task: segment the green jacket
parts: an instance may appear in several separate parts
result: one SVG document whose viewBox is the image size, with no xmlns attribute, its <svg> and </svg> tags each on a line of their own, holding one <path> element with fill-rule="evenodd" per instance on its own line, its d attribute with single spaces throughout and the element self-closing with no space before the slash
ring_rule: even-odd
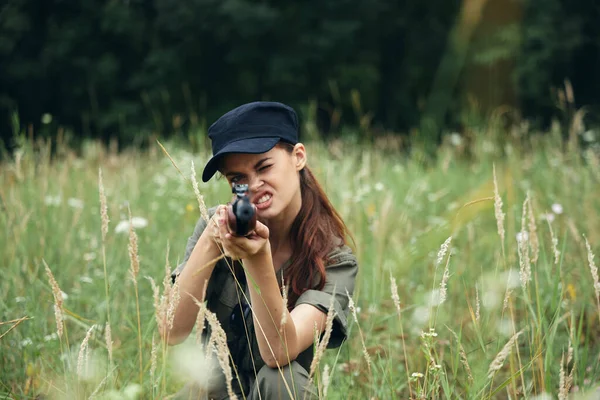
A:
<svg viewBox="0 0 600 400">
<path fill-rule="evenodd" d="M 250 294 L 247 285 L 243 285 L 247 296 L 243 295 L 233 276 L 230 259 L 226 258 L 218 261 L 209 280 L 206 295 L 208 309 L 215 313 L 228 337 L 228 343 L 232 351 L 232 355 L 240 372 L 254 376 L 265 364 L 261 357 L 251 316 L 245 318 L 248 335 L 237 339 L 233 335 L 231 325 L 233 310 L 240 305 L 240 299 L 250 301 Z M 326 262 L 326 282 L 322 290 L 317 290 L 310 288 L 300 295 L 294 306 L 305 304 L 310 304 L 327 313 L 331 303 L 331 296 L 335 296 L 334 305 L 335 316 L 328 348 L 334 348 L 340 346 L 347 336 L 348 318 L 349 313 L 347 292 L 352 296 L 358 267 L 356 258 L 349 246 L 343 245 L 334 249 L 328 254 Z M 187 243 L 184 260 L 173 273 L 174 280 L 185 266 L 199 238 L 206 227 L 206 223 L 201 217 Z M 308 371 L 313 357 L 313 345 L 299 355 L 296 360 Z M 281 267 L 281 273 L 289 265 L 290 259 Z M 208 211 L 211 216 L 217 208 L 212 208 Z M 277 274 L 280 287 L 281 287 L 281 274 Z M 245 279 L 241 279 L 238 273 L 238 280 L 245 282 Z"/>
</svg>

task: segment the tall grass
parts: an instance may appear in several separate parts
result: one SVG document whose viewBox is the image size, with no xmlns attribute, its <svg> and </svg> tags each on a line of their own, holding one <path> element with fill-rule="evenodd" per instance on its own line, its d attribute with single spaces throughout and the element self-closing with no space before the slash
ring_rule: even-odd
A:
<svg viewBox="0 0 600 400">
<path fill-rule="evenodd" d="M 356 238 L 356 251 L 360 268 L 352 304 L 349 338 L 337 351 L 326 351 L 310 371 L 323 399 L 454 398 L 458 399 L 549 398 L 596 398 L 600 372 L 600 309 L 597 265 L 600 246 L 600 160 L 597 154 L 571 146 L 564 150 L 557 130 L 538 137 L 502 136 L 490 128 L 459 144 L 444 143 L 433 160 L 414 148 L 411 157 L 391 153 L 377 143 L 362 148 L 347 142 L 307 143 L 310 164 Z M 0 288 L 0 395 L 22 399 L 46 392 L 52 398 L 165 398 L 183 386 L 182 374 L 218 363 L 193 364 L 186 370 L 186 361 L 170 362 L 177 350 L 157 342 L 157 324 L 166 321 L 177 290 L 169 285 L 167 272 L 181 261 L 186 241 L 202 211 L 201 198 L 210 206 L 229 200 L 229 187 L 219 180 L 195 187 L 172 163 L 183 169 L 206 162 L 208 153 L 192 154 L 173 143 L 164 143 L 170 158 L 156 145 L 146 152 L 129 150 L 116 154 L 90 141 L 79 155 L 62 143 L 57 160 L 51 158 L 49 142 L 23 142 L 12 160 L 0 165 L 0 260 L 4 268 Z M 154 282 L 165 277 L 162 295 Z M 138 274 L 152 279 L 139 281 Z"/>
</svg>

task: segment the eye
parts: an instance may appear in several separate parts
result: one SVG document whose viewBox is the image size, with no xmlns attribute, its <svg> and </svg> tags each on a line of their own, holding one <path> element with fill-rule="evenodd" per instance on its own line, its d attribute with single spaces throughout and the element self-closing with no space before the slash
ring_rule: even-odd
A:
<svg viewBox="0 0 600 400">
<path fill-rule="evenodd" d="M 241 176 L 237 175 L 231 178 L 231 183 L 239 183 L 241 179 Z"/>
<path fill-rule="evenodd" d="M 266 165 L 259 168 L 259 171 L 264 171 L 271 167 L 273 165 L 271 164 L 267 165 Z"/>
</svg>

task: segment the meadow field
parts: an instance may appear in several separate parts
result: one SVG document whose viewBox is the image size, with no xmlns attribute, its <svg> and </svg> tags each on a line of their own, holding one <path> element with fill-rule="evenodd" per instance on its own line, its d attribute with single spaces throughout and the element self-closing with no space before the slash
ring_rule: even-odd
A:
<svg viewBox="0 0 600 400">
<path fill-rule="evenodd" d="M 499 134 L 489 128 L 470 137 L 449 136 L 431 158 L 415 145 L 408 154 L 393 150 L 393 140 L 360 145 L 349 140 L 326 143 L 314 140 L 307 143 L 309 163 L 354 235 L 359 267 L 349 339 L 339 349 L 327 351 L 313 376 L 323 399 L 600 399 L 600 286 L 597 267 L 600 263 L 600 156 L 591 149 L 562 142 L 559 128 L 541 135 Z M 194 360 L 180 356 L 185 345 L 167 348 L 158 339 L 155 313 L 169 304 L 162 278 L 183 258 L 186 242 L 201 214 L 193 186 L 192 165 L 199 174 L 210 153 L 175 142 L 162 142 L 172 161 L 155 141 L 145 150 L 126 149 L 118 152 L 89 141 L 77 153 L 64 143 L 22 141 L 20 148 L 0 165 L 0 398 L 97 399 L 161 399 L 177 392 L 185 378 L 201 377 L 210 366 L 199 356 Z M 208 207 L 228 201 L 230 191 L 224 179 L 197 187 Z M 156 298 L 152 279 L 160 291 Z"/>
</svg>

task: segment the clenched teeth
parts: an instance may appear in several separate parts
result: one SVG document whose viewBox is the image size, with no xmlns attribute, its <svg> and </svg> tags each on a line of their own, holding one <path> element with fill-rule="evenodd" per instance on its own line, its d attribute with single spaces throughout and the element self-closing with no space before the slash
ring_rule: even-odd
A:
<svg viewBox="0 0 600 400">
<path fill-rule="evenodd" d="M 267 201 L 271 198 L 271 196 L 270 194 L 266 194 L 262 196 L 257 202 L 257 204 L 259 204 L 263 203 Z"/>
</svg>

